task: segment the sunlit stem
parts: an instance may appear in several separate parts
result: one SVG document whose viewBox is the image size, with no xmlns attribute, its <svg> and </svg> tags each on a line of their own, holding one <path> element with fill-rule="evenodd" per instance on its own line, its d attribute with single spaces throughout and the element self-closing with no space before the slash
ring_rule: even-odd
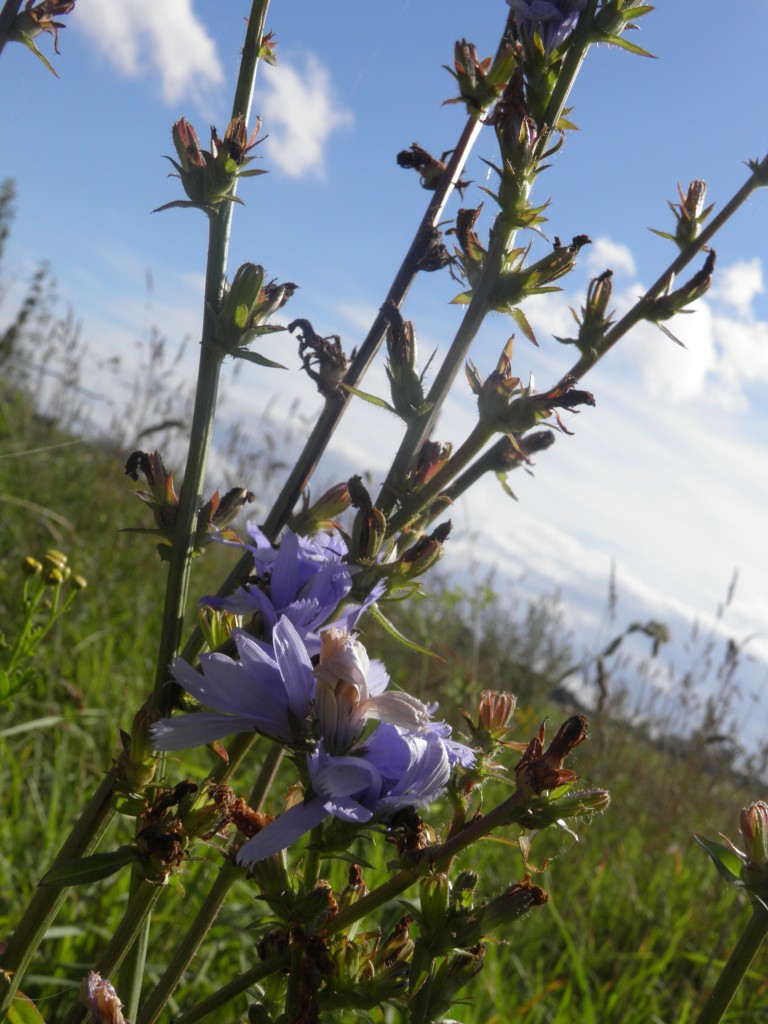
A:
<svg viewBox="0 0 768 1024">
<path fill-rule="evenodd" d="M 495 432 L 482 422 L 478 422 L 469 436 L 455 453 L 429 482 L 422 487 L 409 499 L 404 501 L 397 513 L 390 518 L 388 525 L 388 533 L 393 536 L 419 514 L 420 510 L 427 508 L 432 500 L 444 490 L 459 472 L 465 469 L 468 465 L 482 450 Z"/>
<path fill-rule="evenodd" d="M 386 514 L 394 507 L 403 481 L 418 451 L 430 435 L 447 396 L 465 360 L 491 305 L 491 296 L 497 285 L 505 257 L 514 244 L 518 228 L 518 218 L 511 212 L 524 210 L 535 174 L 531 168 L 530 174 L 521 174 L 515 182 L 507 181 L 510 191 L 516 186 L 516 195 L 501 197 L 503 205 L 495 223 L 481 276 L 473 290 L 472 297 L 460 326 L 427 396 L 428 412 L 409 424 L 376 503 Z M 545 112 L 543 124 L 550 130 L 559 123 L 566 101 L 588 49 L 590 19 L 595 6 L 593 2 L 573 38 Z M 399 522 L 405 518 L 398 515 Z"/>
<path fill-rule="evenodd" d="M 703 228 L 698 236 L 682 250 L 641 298 L 606 334 L 597 352 L 583 354 L 568 373 L 580 379 L 633 327 L 646 318 L 650 302 L 662 295 L 676 276 L 704 249 L 715 235 L 750 197 L 755 190 L 768 185 L 768 155 L 752 171 L 751 175 L 720 212 Z"/>
<path fill-rule="evenodd" d="M 226 857 L 213 884 L 192 923 L 176 948 L 170 961 L 155 987 L 143 1003 L 136 1018 L 136 1024 L 153 1024 L 157 1020 L 214 922 L 227 896 L 235 882 L 244 876 L 244 869 L 236 866 L 230 858 Z M 260 771 L 249 798 L 248 803 L 252 810 L 260 811 L 273 782 L 283 755 L 283 748 L 274 743 L 269 745 Z M 238 835 L 233 843 L 242 842 L 242 836 Z"/>
<path fill-rule="evenodd" d="M 351 394 L 346 391 L 326 401 L 322 412 L 263 525 L 264 533 L 274 542 L 288 521 L 299 497 L 308 484 L 317 465 L 351 400 Z M 446 169 L 445 176 L 431 198 L 426 211 L 382 305 L 393 304 L 400 308 L 418 271 L 418 262 L 424 251 L 424 243 L 431 229 L 440 221 L 446 205 L 462 173 L 473 144 L 482 126 L 478 115 L 469 118 Z M 349 387 L 356 388 L 371 364 L 384 338 L 388 322 L 379 312 L 344 376 L 344 383 Z M 228 595 L 251 573 L 252 556 L 244 554 L 219 588 L 218 595 Z M 184 656 L 190 661 L 199 651 L 203 636 L 197 628 L 184 648 Z"/>
<path fill-rule="evenodd" d="M 768 933 L 768 911 L 761 903 L 754 903 L 751 917 L 736 946 L 724 967 L 695 1024 L 717 1024 L 722 1020 L 752 961 Z"/>
<path fill-rule="evenodd" d="M 225 288 L 228 247 L 234 203 L 223 201 L 217 213 L 210 218 L 200 358 L 188 454 L 171 552 L 155 680 L 155 703 L 162 714 L 169 714 L 173 706 L 173 688 L 168 686 L 169 666 L 180 647 L 194 541 L 208 455 L 211 443 L 220 372 L 224 354 L 216 342 L 216 318 Z M 233 116 L 249 116 L 259 54 L 269 0 L 254 0 L 250 14 L 233 107 Z"/>
</svg>

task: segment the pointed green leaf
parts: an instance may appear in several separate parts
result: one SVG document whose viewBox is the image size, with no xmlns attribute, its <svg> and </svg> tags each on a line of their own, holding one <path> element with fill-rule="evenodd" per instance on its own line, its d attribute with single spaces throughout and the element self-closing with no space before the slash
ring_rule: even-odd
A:
<svg viewBox="0 0 768 1024">
<path fill-rule="evenodd" d="M 395 408 L 388 403 L 383 399 L 371 394 L 355 388 L 342 382 L 341 387 L 351 394 L 377 407 L 383 408 L 392 413 L 399 416 Z"/>
<path fill-rule="evenodd" d="M 271 368 L 288 369 L 284 365 L 271 360 L 260 354 L 246 349 L 239 348 L 233 350 L 230 354 L 235 358 L 241 359 L 266 367 Z"/>
<path fill-rule="evenodd" d="M 130 864 L 138 861 L 139 855 L 134 847 L 124 846 L 113 852 L 98 854 L 65 862 L 53 868 L 43 877 L 40 884 L 59 888 L 85 884 L 101 880 L 110 876 Z"/>
<path fill-rule="evenodd" d="M 742 885 L 741 876 L 742 860 L 730 847 L 706 838 L 698 833 L 694 833 L 694 837 L 697 842 L 710 856 L 717 870 L 726 881 L 735 885 Z"/>
<path fill-rule="evenodd" d="M 496 476 L 502 488 L 509 497 L 518 502 L 518 500 L 515 494 L 507 482 L 507 474 L 502 471 L 497 471 Z"/>
<path fill-rule="evenodd" d="M 654 55 L 642 48 L 630 42 L 622 36 L 613 35 L 607 32 L 597 32 L 592 35 L 591 42 L 602 42 L 609 45 L 616 45 L 634 54 L 651 58 L 656 59 Z"/>
<path fill-rule="evenodd" d="M 11 33 L 10 38 L 16 41 L 23 43 L 44 65 L 55 77 L 59 77 L 56 71 L 43 54 L 38 50 L 33 41 L 26 33 L 20 30 L 17 30 Z"/>
<path fill-rule="evenodd" d="M 377 622 L 395 639 L 410 649 L 437 659 L 443 661 L 436 653 L 420 645 L 404 636 L 391 621 L 386 618 L 379 608 L 377 604 L 373 604 L 369 609 L 370 613 Z"/>
<path fill-rule="evenodd" d="M 651 228 L 649 230 L 656 235 L 672 242 L 676 244 L 677 241 L 673 234 L 660 230 Z"/>
<path fill-rule="evenodd" d="M 526 338 L 532 342 L 537 347 L 539 347 L 537 339 L 529 322 L 522 309 L 518 308 L 512 308 L 509 313 L 519 328 Z"/>
</svg>

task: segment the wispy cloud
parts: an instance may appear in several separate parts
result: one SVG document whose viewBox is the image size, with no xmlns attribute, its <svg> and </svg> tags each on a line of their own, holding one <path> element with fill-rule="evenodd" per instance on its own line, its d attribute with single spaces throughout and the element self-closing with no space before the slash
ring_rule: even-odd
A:
<svg viewBox="0 0 768 1024">
<path fill-rule="evenodd" d="M 116 3 L 112 0 L 89 0 L 87 16 L 77 22 L 99 51 L 117 71 L 128 77 L 159 77 L 161 97 L 169 105 L 185 98 L 201 104 L 208 90 L 223 83 L 224 77 L 214 42 L 192 9 L 192 0 L 134 0 L 129 4 Z"/>
<path fill-rule="evenodd" d="M 636 275 L 636 267 L 634 257 L 627 246 L 616 242 L 602 235 L 595 240 L 586 250 L 586 265 L 590 274 L 599 274 L 609 268 L 616 274 L 622 274 L 629 277 Z"/>
<path fill-rule="evenodd" d="M 270 159 L 290 177 L 322 176 L 324 172 L 324 151 L 330 135 L 337 129 L 350 126 L 353 122 L 352 114 L 339 103 L 334 95 L 329 72 L 314 55 L 308 53 L 303 69 L 282 60 L 274 70 L 270 69 L 263 79 L 267 90 L 261 105 L 261 111 L 269 137 L 266 147 Z"/>
</svg>

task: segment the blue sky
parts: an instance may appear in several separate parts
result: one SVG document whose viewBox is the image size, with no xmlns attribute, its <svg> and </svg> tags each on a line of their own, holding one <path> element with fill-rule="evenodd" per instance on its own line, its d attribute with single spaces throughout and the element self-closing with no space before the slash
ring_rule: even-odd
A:
<svg viewBox="0 0 768 1024">
<path fill-rule="evenodd" d="M 737 568 L 741 579 L 726 620 L 736 637 L 758 634 L 751 649 L 768 660 L 768 544 L 765 537 L 768 502 L 768 301 L 764 286 L 768 192 L 763 192 L 721 233 L 715 287 L 694 313 L 671 325 L 688 349 L 674 347 L 656 328 L 641 327 L 586 379 L 598 405 L 567 422 L 575 437 L 561 436 L 530 475 L 510 479 L 520 501 L 514 504 L 491 481 L 454 511 L 453 559 L 471 557 L 513 579 L 521 593 L 560 588 L 572 619 L 587 635 L 598 629 L 613 558 L 626 614 L 668 619 L 679 625 L 715 610 Z M 61 76 L 58 81 L 19 46 L 7 48 L 0 61 L 2 173 L 18 180 L 18 215 L 6 268 L 20 288 L 40 258 L 50 260 L 63 299 L 81 320 L 92 358 L 86 385 L 97 391 L 108 385 L 97 364 L 116 352 L 128 360 L 151 321 L 173 343 L 198 332 L 206 231 L 205 217 L 195 211 L 149 212 L 181 194 L 162 155 L 173 153 L 169 127 L 184 114 L 205 138 L 209 122 L 226 127 L 247 4 L 238 2 L 80 0 L 61 36 L 61 57 L 41 42 Z M 464 122 L 460 107 L 440 105 L 455 91 L 446 71 L 455 40 L 464 36 L 491 54 L 507 11 L 502 1 L 404 0 L 377 5 L 353 0 L 275 0 L 267 24 L 277 37 L 280 66 L 261 70 L 254 107 L 269 137 L 258 150 L 268 173 L 245 186 L 233 229 L 231 266 L 253 259 L 272 276 L 301 285 L 287 313 L 312 320 L 320 334 L 340 333 L 348 351 L 360 340 L 384 294 L 427 199 L 415 176 L 396 167 L 395 153 L 415 141 L 436 154 L 451 147 Z M 569 332 L 569 306 L 580 306 L 588 278 L 609 266 L 615 271 L 615 305 L 621 311 L 651 282 L 674 254 L 648 227 L 669 228 L 677 183 L 703 177 L 719 209 L 746 177 L 743 161 L 766 153 L 768 18 L 762 0 L 743 0 L 734 19 L 719 0 L 662 0 L 632 38 L 658 56 L 651 61 L 603 47 L 592 51 L 571 97 L 578 129 L 537 184 L 537 199 L 552 199 L 546 231 L 565 239 L 583 231 L 593 239 L 561 295 L 526 307 L 543 345 L 540 351 L 518 338 L 514 371 L 544 390 L 569 366 L 569 355 L 550 336 Z M 248 427 L 258 409 L 277 393 L 276 417 L 287 416 L 294 397 L 309 416 L 319 403 L 286 336 L 276 336 L 268 352 L 291 367 L 289 374 L 246 367 L 227 386 L 225 414 Z M 399 438 L 398 423 L 383 413 L 355 402 L 334 456 L 351 471 L 369 470 L 379 479 Z M 446 274 L 419 279 L 404 307 L 425 354 L 449 344 L 460 313 L 447 303 L 458 288 Z M 473 397 L 460 381 L 436 432 L 441 440 L 460 441 L 473 424 Z M 488 319 L 472 359 L 487 374 L 512 328 L 500 318 Z M 466 176 L 481 185 L 487 172 L 479 157 L 495 157 L 492 135 L 481 136 Z M 377 366 L 366 386 L 384 394 L 384 372 Z M 149 309 L 145 286 L 148 271 L 155 282 Z"/>
</svg>

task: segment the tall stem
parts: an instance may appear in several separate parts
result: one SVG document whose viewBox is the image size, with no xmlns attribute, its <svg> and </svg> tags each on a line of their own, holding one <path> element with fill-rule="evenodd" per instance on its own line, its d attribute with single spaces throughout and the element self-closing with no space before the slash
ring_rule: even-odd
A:
<svg viewBox="0 0 768 1024">
<path fill-rule="evenodd" d="M 760 903 L 755 903 L 750 920 L 722 971 L 695 1024 L 720 1024 L 754 957 L 768 933 L 768 912 Z"/>
<path fill-rule="evenodd" d="M 469 118 L 458 141 L 440 184 L 433 194 L 407 252 L 380 308 L 393 304 L 400 308 L 417 274 L 427 241 L 440 220 L 457 182 L 460 178 L 472 147 L 482 126 L 478 115 Z M 287 523 L 300 495 L 306 487 L 350 402 L 352 394 L 345 390 L 326 402 L 321 414 L 294 465 L 263 526 L 264 532 L 273 542 Z M 379 312 L 351 362 L 342 382 L 350 388 L 356 388 L 371 364 L 382 343 L 388 324 L 384 316 Z M 247 554 L 241 557 L 219 589 L 219 595 L 230 594 L 251 571 L 251 556 Z M 185 657 L 190 658 L 199 650 L 200 634 L 196 631 L 184 651 Z"/>
<path fill-rule="evenodd" d="M 216 319 L 225 287 L 227 258 L 234 202 L 223 202 L 217 213 L 210 217 L 200 359 L 188 455 L 171 552 L 162 624 L 162 631 L 155 676 L 155 703 L 161 714 L 168 715 L 173 707 L 173 691 L 167 686 L 169 666 L 180 647 L 194 541 L 208 455 L 211 443 L 219 379 L 223 354 L 216 344 Z M 269 0 L 254 0 L 250 13 L 233 106 L 233 115 L 248 118 Z M 233 195 L 237 183 L 233 182 Z"/>
<path fill-rule="evenodd" d="M 508 181 L 509 198 L 500 195 L 502 209 L 496 220 L 481 276 L 475 287 L 464 317 L 427 397 L 428 413 L 409 424 L 376 503 L 385 513 L 389 513 L 396 503 L 401 483 L 423 443 L 428 439 L 450 389 L 488 312 L 492 293 L 497 284 L 505 257 L 514 244 L 517 232 L 518 218 L 511 213 L 525 208 L 533 181 L 533 168 L 514 181 Z M 593 1 L 574 36 L 542 121 L 545 130 L 549 131 L 558 124 L 566 101 L 585 56 L 589 45 L 589 20 L 595 5 Z"/>
</svg>

